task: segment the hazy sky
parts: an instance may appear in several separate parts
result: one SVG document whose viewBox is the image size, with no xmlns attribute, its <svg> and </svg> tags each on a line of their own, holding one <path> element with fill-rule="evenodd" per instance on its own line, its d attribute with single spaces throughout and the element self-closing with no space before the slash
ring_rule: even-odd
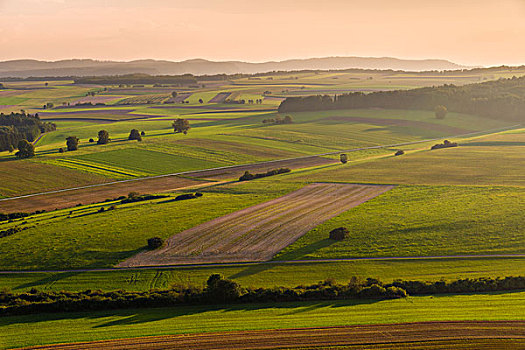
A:
<svg viewBox="0 0 525 350">
<path fill-rule="evenodd" d="M 146 58 L 180 60 L 197 57 L 218 60 L 238 59 L 257 62 L 293 58 L 333 56 L 389 56 L 403 58 L 442 58 L 469 65 L 525 64 L 525 0 L 389 0 L 367 0 L 363 1 L 343 0 L 182 0 L 0 0 L 0 60 L 31 58 L 51 60 L 71 58 L 89 58 L 113 60 L 128 60 Z"/>
</svg>

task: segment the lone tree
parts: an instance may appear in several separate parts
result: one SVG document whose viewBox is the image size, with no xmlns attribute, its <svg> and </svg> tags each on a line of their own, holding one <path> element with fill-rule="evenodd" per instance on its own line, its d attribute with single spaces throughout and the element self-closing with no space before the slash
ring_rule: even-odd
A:
<svg viewBox="0 0 525 350">
<path fill-rule="evenodd" d="M 340 154 L 340 160 L 342 164 L 346 164 L 348 162 L 348 158 L 347 154 Z"/>
<path fill-rule="evenodd" d="M 444 119 L 448 111 L 446 107 L 442 105 L 439 105 L 434 108 L 435 113 L 435 117 L 438 119 Z"/>
<path fill-rule="evenodd" d="M 109 133 L 105 130 L 100 130 L 98 133 L 98 139 L 97 144 L 105 144 L 109 143 Z"/>
<path fill-rule="evenodd" d="M 174 90 L 171 94 L 171 95 L 173 98 L 177 97 L 177 92 L 175 91 Z"/>
<path fill-rule="evenodd" d="M 329 238 L 333 240 L 343 240 L 348 237 L 349 233 L 348 229 L 347 229 L 344 227 L 340 227 L 333 230 L 329 233 Z"/>
<path fill-rule="evenodd" d="M 172 127 L 174 128 L 174 132 L 177 133 L 181 133 L 187 134 L 188 130 L 191 128 L 188 120 L 180 118 L 179 118 L 174 121 L 173 122 Z"/>
<path fill-rule="evenodd" d="M 202 104 L 204 102 L 203 99 L 199 99 L 199 103 Z"/>
<path fill-rule="evenodd" d="M 405 152 L 402 150 L 398 150 L 395 154 L 395 156 L 403 155 Z"/>
<path fill-rule="evenodd" d="M 142 140 L 141 133 L 136 129 L 132 129 L 130 132 L 128 139 L 131 140 L 143 141 Z"/>
<path fill-rule="evenodd" d="M 16 152 L 15 156 L 20 159 L 33 157 L 35 154 L 34 145 L 26 140 L 20 140 L 18 143 L 18 152 Z"/>
<path fill-rule="evenodd" d="M 78 147 L 79 139 L 75 136 L 70 136 L 66 138 L 67 151 L 74 151 L 78 149 Z"/>
</svg>

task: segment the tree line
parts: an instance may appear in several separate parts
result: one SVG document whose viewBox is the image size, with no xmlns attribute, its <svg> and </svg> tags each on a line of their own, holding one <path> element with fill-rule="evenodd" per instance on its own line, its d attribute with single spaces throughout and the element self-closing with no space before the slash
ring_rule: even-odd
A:
<svg viewBox="0 0 525 350">
<path fill-rule="evenodd" d="M 407 90 L 384 91 L 369 93 L 357 92 L 333 96 L 323 95 L 300 97 L 289 97 L 280 104 L 278 111 L 281 113 L 307 111 L 368 108 L 414 109 L 433 110 L 438 106 L 444 106 L 448 111 L 471 114 L 489 118 L 517 122 L 525 122 L 525 77 L 504 79 L 460 86 L 450 84 L 434 87 L 427 87 Z"/>
<path fill-rule="evenodd" d="M 128 75 L 105 76 L 75 77 L 74 82 L 77 84 L 95 84 L 104 85 L 127 84 L 173 84 L 178 85 L 193 84 L 197 83 L 197 79 L 192 74 L 176 75 L 164 75 L 154 76 L 146 74 L 126 74 Z"/>
<path fill-rule="evenodd" d="M 40 135 L 42 133 L 56 130 L 56 124 L 41 121 L 37 113 L 33 115 L 27 114 L 23 111 L 19 113 L 6 114 L 0 113 L 0 151 L 12 151 L 17 148 L 20 141 L 25 140 L 32 142 L 36 140 Z"/>
<path fill-rule="evenodd" d="M 403 298 L 409 295 L 430 295 L 454 293 L 474 293 L 525 290 L 525 277 L 461 279 L 449 282 L 443 281 L 430 282 L 418 281 L 396 281 L 386 284 L 376 279 L 370 278 L 363 280 L 353 277 L 347 284 L 337 284 L 329 279 L 309 286 L 260 288 L 245 288 L 236 282 L 225 278 L 218 274 L 213 274 L 208 279 L 205 288 L 175 285 L 165 290 L 153 290 L 142 292 L 124 291 L 120 290 L 107 292 L 88 290 L 80 292 L 43 292 L 33 288 L 30 292 L 16 294 L 6 290 L 0 291 L 0 315 L 29 314 L 47 312 L 62 312 L 151 307 L 164 307 L 185 305 L 276 302 L 364 299 L 392 299 Z"/>
</svg>

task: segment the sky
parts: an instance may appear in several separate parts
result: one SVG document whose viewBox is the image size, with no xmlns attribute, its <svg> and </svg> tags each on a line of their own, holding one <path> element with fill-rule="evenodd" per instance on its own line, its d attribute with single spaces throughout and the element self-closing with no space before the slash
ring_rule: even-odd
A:
<svg viewBox="0 0 525 350">
<path fill-rule="evenodd" d="M 525 0 L 367 0 L 363 1 L 345 0 L 182 0 L 0 0 L 0 60 L 31 58 L 49 60 L 76 58 L 89 58 L 105 60 L 163 59 L 177 61 L 195 58 L 215 60 L 240 60 L 254 62 L 300 58 L 336 56 L 391 57 L 414 59 L 439 58 L 470 66 L 517 65 L 525 64 Z"/>
</svg>

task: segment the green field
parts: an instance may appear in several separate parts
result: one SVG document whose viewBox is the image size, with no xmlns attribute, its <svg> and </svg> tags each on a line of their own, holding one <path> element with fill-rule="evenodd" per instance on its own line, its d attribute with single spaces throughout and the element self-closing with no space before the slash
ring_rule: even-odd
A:
<svg viewBox="0 0 525 350">
<path fill-rule="evenodd" d="M 219 273 L 228 278 L 236 280 L 244 286 L 270 288 L 276 286 L 294 287 L 300 285 L 313 284 L 323 280 L 330 279 L 340 283 L 347 283 L 354 276 L 365 279 L 371 277 L 386 282 L 391 282 L 396 279 L 434 281 L 445 280 L 449 281 L 466 278 L 513 276 L 521 276 L 525 274 L 525 258 L 445 258 L 443 259 L 394 260 L 367 260 L 320 262 L 313 261 L 292 263 L 280 263 L 231 266 L 189 267 L 131 270 L 50 272 L 32 272 L 0 274 L 0 289 L 5 288 L 14 292 L 24 292 L 34 288 L 44 291 L 82 291 L 95 288 L 109 291 L 113 290 L 146 291 L 154 288 L 165 289 L 175 284 L 184 285 L 204 286 L 209 276 L 214 273 Z"/>
<path fill-rule="evenodd" d="M 434 111 L 379 109 L 362 109 L 291 113 L 293 124 L 262 123 L 263 119 L 276 118 L 279 99 L 267 97 L 400 89 L 443 84 L 462 84 L 525 74 L 523 70 L 500 70 L 421 75 L 391 71 L 277 73 L 259 78 L 244 78 L 177 88 L 178 93 L 192 93 L 185 104 L 162 104 L 171 91 L 149 85 L 142 88 L 79 86 L 66 82 L 13 82 L 4 84 L 10 89 L 0 96 L 4 112 L 23 110 L 41 113 L 47 121 L 56 118 L 57 130 L 43 135 L 36 144 L 36 157 L 30 160 L 15 160 L 14 153 L 0 152 L 0 198 L 118 180 L 327 153 L 330 159 L 339 159 L 340 150 L 348 154 L 349 162 L 295 169 L 290 173 L 244 182 L 221 182 L 198 190 L 203 197 L 175 202 L 174 197 L 191 190 L 171 190 L 165 198 L 127 204 L 111 201 L 30 215 L 26 218 L 0 222 L 0 231 L 16 227 L 25 229 L 0 239 L 0 271 L 11 270 L 15 273 L 0 273 L 0 288 L 22 293 L 33 288 L 46 291 L 99 289 L 141 291 L 170 288 L 173 284 L 203 286 L 209 275 L 217 272 L 246 286 L 261 287 L 308 285 L 328 278 L 344 284 L 354 276 L 390 282 L 397 279 L 428 281 L 525 275 L 525 257 L 496 255 L 525 255 L 523 220 L 525 209 L 525 128 L 506 121 L 450 112 L 443 121 L 435 118 Z M 431 296 L 389 301 L 349 301 L 188 307 L 0 317 L 0 349 L 58 342 L 82 341 L 154 335 L 252 329 L 307 327 L 438 320 L 520 320 L 525 316 L 525 292 Z M 395 188 L 319 225 L 277 254 L 270 263 L 93 271 L 89 269 L 109 268 L 146 248 L 146 239 L 157 236 L 164 239 L 212 219 L 273 199 L 316 182 L 391 184 Z M 98 92 L 94 98 L 107 99 L 107 106 L 41 108 L 48 101 L 58 106 L 80 100 L 90 91 Z M 218 92 L 231 92 L 230 100 L 263 99 L 263 104 L 208 103 Z M 173 134 L 172 119 L 188 118 L 192 127 L 187 135 Z M 328 239 L 330 230 L 343 226 L 349 229 L 349 238 L 338 242 Z M 78 151 L 58 153 L 72 134 L 80 139 Z M 445 138 L 459 143 L 459 147 L 435 150 L 428 149 Z M 108 130 L 112 142 L 106 145 L 96 145 L 98 130 Z M 131 128 L 146 132 L 142 142 L 127 141 Z M 133 105 L 113 106 L 117 99 L 125 99 Z M 406 154 L 399 156 L 392 155 L 401 148 Z"/>
<path fill-rule="evenodd" d="M 242 330 L 336 326 L 341 325 L 397 323 L 426 321 L 483 320 L 525 320 L 525 292 L 520 293 L 505 293 L 427 297 L 411 297 L 401 300 L 380 301 L 366 300 L 323 302 L 250 304 L 239 304 L 223 306 L 189 306 L 173 308 L 139 309 L 112 311 L 96 311 L 81 313 L 67 313 L 4 317 L 0 318 L 0 346 L 5 348 L 18 347 L 40 344 L 73 342 L 158 335 Z"/>
</svg>

